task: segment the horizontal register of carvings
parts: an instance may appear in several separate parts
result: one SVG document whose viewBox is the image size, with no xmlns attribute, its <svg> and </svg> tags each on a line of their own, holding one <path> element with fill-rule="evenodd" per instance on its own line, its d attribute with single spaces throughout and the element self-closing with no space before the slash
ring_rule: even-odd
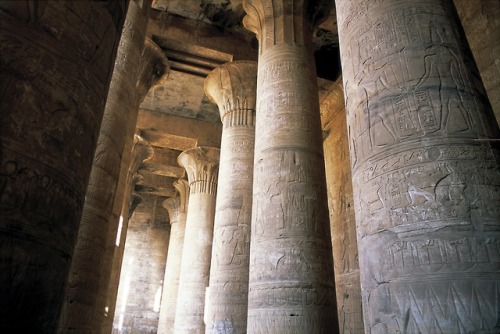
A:
<svg viewBox="0 0 500 334">
<path fill-rule="evenodd" d="M 235 61 L 220 66 L 213 70 L 205 80 L 205 93 L 210 100 L 218 105 L 223 126 L 220 155 L 219 179 L 217 193 L 217 201 L 214 225 L 214 234 L 210 274 L 210 284 L 207 289 L 205 322 L 207 327 L 206 333 L 214 333 L 226 332 L 245 333 L 247 325 L 248 281 L 252 193 L 256 95 L 257 75 L 257 63 L 253 61 Z"/>
<path fill-rule="evenodd" d="M 337 10 L 347 114 L 357 228 L 363 304 L 366 330 L 373 332 L 420 332 L 439 331 L 448 333 L 471 332 L 496 332 L 500 321 L 497 302 L 500 280 L 498 251 L 500 215 L 500 184 L 499 151 L 489 140 L 499 137 L 499 132 L 469 49 L 451 1 L 393 1 L 337 0 Z M 436 305 L 447 305 L 444 309 Z"/>
<path fill-rule="evenodd" d="M 250 255 L 247 329 L 248 333 L 335 333 L 338 327 L 329 222 L 318 93 L 312 46 L 313 27 L 322 16 L 326 15 L 330 1 L 249 0 L 242 2 L 247 15 L 244 19 L 244 26 L 256 33 L 260 47 L 258 69 L 253 195 Z"/>
</svg>

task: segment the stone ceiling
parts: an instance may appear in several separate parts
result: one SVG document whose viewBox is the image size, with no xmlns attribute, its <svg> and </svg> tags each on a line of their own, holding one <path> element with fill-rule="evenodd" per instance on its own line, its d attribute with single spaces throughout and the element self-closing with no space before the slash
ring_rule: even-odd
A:
<svg viewBox="0 0 500 334">
<path fill-rule="evenodd" d="M 174 196 L 175 192 L 172 183 L 177 179 L 185 176 L 184 170 L 177 164 L 177 157 L 183 150 L 197 146 L 219 146 L 222 129 L 218 109 L 204 94 L 203 86 L 206 75 L 214 68 L 226 62 L 234 60 L 257 60 L 258 44 L 254 34 L 242 27 L 242 20 L 245 14 L 241 0 L 153 0 L 147 36 L 159 45 L 168 57 L 171 69 L 168 79 L 163 84 L 152 89 L 141 105 L 137 127 L 137 132 L 153 146 L 154 154 L 152 158 L 142 164 L 139 171 L 142 177 L 136 188 L 136 192 L 146 200 L 159 196 L 163 198 Z M 320 94 L 327 90 L 340 73 L 340 68 L 335 10 L 331 11 L 330 17 L 314 33 L 314 47 Z"/>
</svg>

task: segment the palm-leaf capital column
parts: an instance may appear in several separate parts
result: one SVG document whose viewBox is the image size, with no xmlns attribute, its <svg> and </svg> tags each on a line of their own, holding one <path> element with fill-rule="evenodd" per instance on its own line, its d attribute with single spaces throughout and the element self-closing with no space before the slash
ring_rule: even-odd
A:
<svg viewBox="0 0 500 334">
<path fill-rule="evenodd" d="M 338 331 L 332 255 L 327 202 L 317 81 L 312 48 L 312 34 L 314 25 L 328 12 L 328 1 L 249 0 L 243 2 L 247 15 L 244 19 L 245 26 L 256 33 L 259 43 L 253 195 L 250 259 L 248 314 L 247 333 L 334 333 Z"/>
<path fill-rule="evenodd" d="M 223 125 L 221 143 L 219 177 L 214 228 L 214 240 L 206 311 L 207 333 L 245 333 L 247 320 L 248 277 L 250 234 L 252 195 L 253 163 L 257 70 L 257 63 L 253 61 L 234 61 L 222 65 L 213 70 L 205 80 L 205 94 L 218 105 Z"/>
</svg>

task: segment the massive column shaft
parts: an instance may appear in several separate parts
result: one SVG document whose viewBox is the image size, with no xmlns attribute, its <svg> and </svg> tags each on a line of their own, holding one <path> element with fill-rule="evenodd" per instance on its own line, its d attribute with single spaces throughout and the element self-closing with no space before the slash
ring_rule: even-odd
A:
<svg viewBox="0 0 500 334">
<path fill-rule="evenodd" d="M 117 48 L 128 1 L 119 1 L 103 4 L 95 2 L 37 1 L 2 1 L 0 5 L 0 197 L 0 297 L 0 331 L 7 333 L 52 333 L 56 331 L 68 272 L 75 244 L 88 180 Z"/>
<path fill-rule="evenodd" d="M 258 72 L 255 153 L 249 283 L 248 328 L 248 333 L 334 333 L 338 331 L 335 291 L 333 280 L 333 267 L 327 201 L 318 95 L 311 42 L 313 25 L 324 9 L 322 1 L 290 1 L 252 0 L 243 3 L 247 14 L 244 20 L 245 26 L 256 33 L 260 43 Z"/>
<path fill-rule="evenodd" d="M 197 334 L 206 332 L 203 319 L 204 315 L 205 289 L 208 285 L 211 254 L 212 250 L 213 228 L 214 219 L 218 168 L 219 162 L 219 149 L 208 147 L 196 147 L 179 154 L 178 163 L 186 169 L 190 187 L 189 203 L 186 221 L 185 239 L 182 256 L 181 265 L 174 330 L 175 334 Z"/>
<path fill-rule="evenodd" d="M 469 52 L 450 1 L 361 1 L 340 1 L 336 1 L 349 133 L 359 252 L 363 304 L 366 331 L 372 333 L 397 333 L 434 332 L 451 333 L 496 332 L 499 321 L 498 306 L 500 276 L 499 271 L 500 176 L 498 163 L 500 156 L 489 139 L 498 138 L 498 130 Z"/>
<path fill-rule="evenodd" d="M 189 193 L 189 186 L 188 181 L 180 179 L 173 183 L 180 196 L 167 199 L 163 202 L 163 206 L 168 210 L 171 226 L 170 239 L 164 279 L 164 283 L 158 328 L 158 334 L 167 334 L 173 332 L 178 292 L 180 271 L 185 232 Z"/>
<path fill-rule="evenodd" d="M 331 232 L 334 263 L 334 270 L 340 333 L 364 333 L 359 270 L 355 219 L 348 140 L 342 80 L 340 77 L 332 86 L 328 93 L 320 102 L 321 116 L 324 140 L 323 144 L 324 150 Z"/>
<path fill-rule="evenodd" d="M 119 222 L 112 215 L 113 204 L 117 186 L 121 160 L 125 142 L 133 140 L 133 128 L 128 123 L 135 124 L 138 110 L 136 84 L 140 70 L 141 54 L 144 47 L 144 41 L 149 12 L 150 2 L 145 2 L 141 8 L 136 1 L 130 1 L 112 78 L 98 140 L 78 234 L 78 238 L 71 266 L 59 327 L 60 331 L 78 330 L 91 331 L 99 328 L 104 312 L 104 306 L 97 310 L 97 300 L 99 293 L 99 287 L 103 269 L 102 265 L 105 251 L 109 224 Z"/>
<path fill-rule="evenodd" d="M 207 296 L 206 333 L 245 333 L 247 321 L 248 278 L 253 172 L 253 159 L 255 132 L 255 112 L 257 69 L 256 61 L 237 61 L 222 65 L 211 72 L 205 80 L 205 94 L 218 105 L 223 126 L 220 155 L 219 177 L 214 225 L 214 241 L 210 271 L 210 282 Z"/>
</svg>

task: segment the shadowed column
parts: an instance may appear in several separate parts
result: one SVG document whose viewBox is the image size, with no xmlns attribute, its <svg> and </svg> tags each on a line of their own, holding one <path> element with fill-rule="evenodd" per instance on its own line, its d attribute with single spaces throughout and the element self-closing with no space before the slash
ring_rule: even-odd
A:
<svg viewBox="0 0 500 334">
<path fill-rule="evenodd" d="M 252 219 L 250 259 L 248 321 L 247 329 L 249 333 L 334 333 L 338 331 L 331 242 L 329 223 L 318 94 L 312 46 L 313 25 L 330 10 L 324 1 L 247 0 L 244 5 L 247 15 L 244 19 L 245 26 L 257 34 L 259 50 Z"/>
<path fill-rule="evenodd" d="M 88 186 L 74 254 L 72 262 L 58 331 L 65 332 L 72 330 L 93 331 L 99 329 L 105 313 L 104 305 L 98 305 L 99 287 L 104 268 L 103 263 L 110 222 L 117 225 L 118 221 L 112 214 L 113 205 L 120 171 L 120 164 L 125 143 L 133 141 L 133 128 L 128 123 L 135 124 L 138 110 L 137 86 L 138 76 L 141 69 L 137 64 L 141 62 L 141 55 L 143 48 L 150 3 L 146 1 L 141 8 L 134 0 L 129 5 L 112 78 L 100 131 Z"/>
<path fill-rule="evenodd" d="M 104 134 L 105 138 L 109 136 L 108 140 L 113 143 L 113 149 L 102 152 L 102 157 L 107 159 L 118 158 L 118 162 L 114 161 L 112 174 L 115 191 L 111 199 L 112 206 L 108 207 L 106 212 L 109 224 L 106 240 L 106 247 L 103 256 L 103 270 L 100 282 L 97 312 L 104 314 L 106 307 L 109 311 L 104 319 L 105 332 L 109 331 L 112 322 L 114 306 L 113 300 L 116 296 L 118 281 L 110 282 L 114 270 L 119 272 L 120 267 L 115 264 L 115 255 L 122 256 L 123 248 L 115 244 L 119 227 L 119 218 L 123 209 L 124 197 L 129 194 L 126 193 L 129 169 L 132 157 L 132 146 L 134 142 L 134 134 L 138 113 L 138 107 L 152 87 L 159 86 L 163 84 L 167 78 L 170 70 L 167 58 L 162 50 L 150 39 L 146 37 L 141 54 L 139 71 L 135 86 L 134 100 L 128 105 L 123 105 L 123 101 L 127 99 L 123 90 L 121 95 L 117 96 L 117 104 L 122 107 L 111 113 L 106 121 L 106 128 L 110 134 Z M 128 110 L 125 116 L 123 110 Z"/>
<path fill-rule="evenodd" d="M 323 142 L 325 161 L 332 242 L 336 291 L 340 333 L 364 333 L 358 256 L 353 200 L 352 184 L 349 155 L 348 141 L 342 81 L 340 77 L 331 87 L 328 92 L 320 102 L 321 117 L 323 130 Z"/>
<path fill-rule="evenodd" d="M 498 309 L 500 274 L 499 230 L 500 224 L 500 187 L 499 152 L 491 139 L 498 139 L 498 128 L 463 35 L 451 1 L 386 1 L 338 0 L 337 10 L 349 137 L 365 329 L 369 333 L 413 333 L 420 332 L 463 333 L 498 333 L 499 316 Z"/>
<path fill-rule="evenodd" d="M 163 202 L 163 206 L 167 209 L 169 214 L 171 227 L 170 238 L 165 273 L 163 290 L 158 328 L 158 334 L 167 334 L 173 332 L 177 300 L 180 271 L 185 232 L 189 193 L 189 185 L 187 180 L 180 179 L 173 183 L 179 195 L 179 196 L 167 199 Z"/>
<path fill-rule="evenodd" d="M 119 284 L 128 225 L 128 222 L 134 211 L 144 199 L 139 195 L 134 193 L 135 185 L 142 177 L 138 172 L 139 167 L 142 162 L 151 158 L 154 153 L 153 147 L 148 142 L 138 135 L 134 135 L 134 138 L 126 181 L 126 186 L 124 190 L 124 197 L 122 203 L 122 209 L 120 215 L 120 221 L 117 233 L 112 239 L 112 247 L 114 251 L 112 265 L 107 287 L 108 295 L 107 304 L 109 308 L 108 314 L 103 323 L 101 332 L 107 333 L 111 332 L 112 328 L 113 320 L 115 316 L 115 308 L 117 305 L 117 296 Z M 108 247 L 110 246 L 108 241 Z"/>
<path fill-rule="evenodd" d="M 209 272 L 212 247 L 213 229 L 219 158 L 219 149 L 211 147 L 196 147 L 180 153 L 177 163 L 186 169 L 188 177 L 190 189 L 189 203 L 186 221 L 185 239 L 182 256 L 174 330 L 174 333 L 198 334 L 206 332 L 203 319 L 204 313 L 205 291 L 209 281 Z"/>
<path fill-rule="evenodd" d="M 253 158 L 255 131 L 255 104 L 257 73 L 257 63 L 252 61 L 235 61 L 220 66 L 212 71 L 205 80 L 205 94 L 218 105 L 223 125 L 220 156 L 219 177 L 214 225 L 214 241 L 210 271 L 210 282 L 207 294 L 206 309 L 207 333 L 246 333 L 248 297 L 248 277 L 253 171 Z"/>
<path fill-rule="evenodd" d="M 490 102 L 498 123 L 500 123 L 500 63 L 499 59 L 500 51 L 500 2 L 493 0 L 453 0 L 473 56 Z"/>
<path fill-rule="evenodd" d="M 112 72 L 128 1 L 77 2 L 73 1 L 1 1 L 0 9 L 0 231 L 0 333 L 53 333 L 57 330 L 59 316 L 64 299 L 63 295 L 75 245 L 88 182 Z"/>
</svg>

